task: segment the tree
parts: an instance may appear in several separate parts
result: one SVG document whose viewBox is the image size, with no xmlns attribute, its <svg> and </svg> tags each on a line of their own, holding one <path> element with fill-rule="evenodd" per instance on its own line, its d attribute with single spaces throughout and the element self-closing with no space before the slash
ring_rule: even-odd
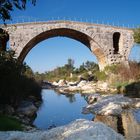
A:
<svg viewBox="0 0 140 140">
<path fill-rule="evenodd" d="M 66 70 L 69 74 L 73 71 L 74 67 L 74 60 L 70 58 L 66 61 L 68 61 L 67 64 L 66 63 L 64 67 L 66 68 Z"/>
<path fill-rule="evenodd" d="M 86 72 L 85 65 L 83 62 L 81 66 L 80 64 L 79 71 L 80 73 L 84 72 L 85 70 Z"/>
<path fill-rule="evenodd" d="M 6 32 L 8 31 L 6 31 L 1 28 L 0 29 L 0 51 L 6 51 L 6 48 L 7 42 L 9 39 L 9 34 Z"/>
<path fill-rule="evenodd" d="M 63 72 L 67 75 L 70 76 L 72 73 L 74 69 L 74 60 L 70 58 L 67 60 L 67 64 L 65 64 L 63 68 Z M 66 72 L 64 72 L 64 71 L 65 71 Z"/>
<path fill-rule="evenodd" d="M 74 66 L 74 60 L 70 58 L 69 57 L 67 65 L 68 63 L 69 67 L 73 68 Z"/>
<path fill-rule="evenodd" d="M 32 70 L 28 65 L 24 64 L 25 65 L 24 68 L 25 70 L 24 75 L 30 78 L 34 78 L 34 74 Z"/>
<path fill-rule="evenodd" d="M 18 64 L 18 60 L 14 58 L 14 52 L 10 51 L 1 51 L 0 54 L 0 103 L 3 104 L 10 104 L 14 106 L 17 106 L 20 102 L 21 100 L 26 99 L 30 96 L 34 95 L 33 96 L 38 98 L 41 99 L 41 93 L 40 95 L 41 89 L 41 88 L 37 82 L 32 78 L 30 78 L 26 76 L 28 72 L 25 71 L 30 69 L 27 65 L 19 63 Z"/>
<path fill-rule="evenodd" d="M 98 71 L 99 69 L 98 63 L 97 65 L 95 62 L 86 61 L 85 64 L 85 69 L 89 71 Z"/>
<path fill-rule="evenodd" d="M 136 43 L 140 44 L 140 27 L 135 29 L 134 30 L 134 39 L 135 43 Z"/>
<path fill-rule="evenodd" d="M 11 20 L 11 13 L 14 9 L 15 8 L 16 8 L 20 10 L 25 10 L 26 8 L 27 0 L 0 0 L 0 19 L 5 23 L 6 20 Z M 29 0 L 34 6 L 36 4 L 36 0 Z"/>
</svg>

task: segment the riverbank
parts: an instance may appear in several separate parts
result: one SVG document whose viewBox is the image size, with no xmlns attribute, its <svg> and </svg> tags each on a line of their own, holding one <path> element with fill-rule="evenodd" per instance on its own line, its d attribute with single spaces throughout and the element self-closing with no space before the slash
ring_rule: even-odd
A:
<svg viewBox="0 0 140 140">
<path fill-rule="evenodd" d="M 91 81 L 81 80 L 82 81 L 69 82 L 62 79 L 57 82 L 49 83 L 47 81 L 45 85 L 45 82 L 43 88 L 53 89 L 63 94 L 73 94 L 77 92 L 84 93 L 82 94 L 91 93 L 117 93 L 117 88 L 114 87 L 109 85 L 107 82 L 98 81 L 98 82 Z"/>
<path fill-rule="evenodd" d="M 19 126 L 20 128 L 20 130 L 25 130 L 23 131 L 27 130 L 25 131 L 36 129 L 34 125 L 33 124 L 33 120 L 35 119 L 36 115 L 36 113 L 42 102 L 41 100 L 37 100 L 39 99 L 33 96 L 30 96 L 28 99 L 24 100 L 21 101 L 18 107 L 16 107 L 16 108 L 11 105 L 5 104 L 7 105 L 3 104 L 0 104 L 0 113 L 1 119 L 0 117 L 0 122 L 4 120 L 2 119 L 8 120 L 4 125 L 3 123 L 3 128 L 1 125 L 0 130 L 0 131 L 13 130 L 19 130 Z M 18 122 L 18 127 L 14 124 L 17 124 Z"/>
<path fill-rule="evenodd" d="M 55 90 L 60 93 L 63 94 L 74 94 L 78 92 L 82 94 L 90 94 L 94 93 L 109 94 L 122 94 L 129 97 L 134 98 L 140 98 L 140 81 L 135 81 L 131 80 L 127 82 L 125 82 L 119 83 L 121 82 L 115 83 L 111 83 L 108 81 L 91 81 L 83 80 L 72 82 L 67 81 L 63 79 L 62 79 L 57 82 L 56 81 L 51 83 L 52 82 L 43 82 L 42 88 L 47 89 L 51 89 Z"/>
</svg>

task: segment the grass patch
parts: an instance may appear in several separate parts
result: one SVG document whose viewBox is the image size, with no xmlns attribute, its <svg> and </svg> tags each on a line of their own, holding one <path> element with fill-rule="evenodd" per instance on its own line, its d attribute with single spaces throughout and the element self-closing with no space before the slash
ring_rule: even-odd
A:
<svg viewBox="0 0 140 140">
<path fill-rule="evenodd" d="M 130 83 L 127 81 L 123 82 L 116 82 L 112 84 L 114 87 L 118 88 L 123 86 L 124 87 L 128 85 Z"/>
<path fill-rule="evenodd" d="M 17 130 L 22 131 L 23 129 L 23 128 L 20 122 L 16 119 L 15 118 L 3 115 L 0 115 L 0 131 L 8 131 Z"/>
<path fill-rule="evenodd" d="M 123 82 L 116 82 L 113 84 L 112 84 L 116 89 L 117 87 L 117 92 L 120 93 L 125 93 L 126 91 L 126 86 L 130 83 L 127 81 Z"/>
<path fill-rule="evenodd" d="M 105 81 L 106 80 L 108 76 L 106 75 L 105 71 L 98 71 L 94 73 L 96 74 L 95 75 L 99 81 Z"/>
</svg>

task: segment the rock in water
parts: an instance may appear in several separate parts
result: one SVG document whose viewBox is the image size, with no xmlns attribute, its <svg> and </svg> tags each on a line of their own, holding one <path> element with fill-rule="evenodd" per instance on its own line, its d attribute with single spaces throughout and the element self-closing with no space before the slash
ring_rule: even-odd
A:
<svg viewBox="0 0 140 140">
<path fill-rule="evenodd" d="M 123 136 L 115 132 L 114 130 L 102 123 L 96 122 L 96 123 L 91 121 L 80 119 L 81 120 L 77 120 L 65 126 L 54 128 L 50 130 L 46 131 L 42 131 L 30 132 L 9 131 L 10 132 L 0 132 L 0 140 L 124 140 Z"/>
<path fill-rule="evenodd" d="M 67 83 L 64 79 L 61 79 L 60 81 L 59 79 L 58 86 L 66 86 L 67 84 Z"/>
<path fill-rule="evenodd" d="M 123 110 L 123 109 L 130 108 L 133 104 L 133 103 L 132 99 L 128 98 L 129 97 L 125 97 L 122 95 L 109 95 L 107 96 L 103 96 L 98 99 L 97 102 L 87 106 L 86 108 L 90 110 L 90 112 L 94 113 L 98 115 L 120 115 Z"/>
<path fill-rule="evenodd" d="M 37 109 L 33 103 L 29 101 L 22 101 L 20 105 L 17 110 L 17 112 L 24 115 L 29 116 L 29 117 L 34 115 L 37 110 Z"/>
</svg>

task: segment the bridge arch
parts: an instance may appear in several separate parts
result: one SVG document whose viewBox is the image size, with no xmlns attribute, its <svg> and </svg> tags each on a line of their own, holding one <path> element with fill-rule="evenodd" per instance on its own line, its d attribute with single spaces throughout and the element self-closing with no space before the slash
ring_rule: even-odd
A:
<svg viewBox="0 0 140 140">
<path fill-rule="evenodd" d="M 32 38 L 25 46 L 22 50 L 18 58 L 19 61 L 22 62 L 23 62 L 23 61 L 28 53 L 29 53 L 29 51 L 39 43 L 45 40 L 50 38 L 59 36 L 64 37 L 66 37 L 76 40 L 80 42 L 89 48 L 90 50 L 96 57 L 97 58 L 100 69 L 103 69 L 105 64 L 105 56 L 99 45 L 89 36 L 86 34 L 76 30 L 67 28 L 58 28 L 56 29 L 52 29 L 41 33 Z M 78 55 L 78 52 L 77 53 Z"/>
</svg>

